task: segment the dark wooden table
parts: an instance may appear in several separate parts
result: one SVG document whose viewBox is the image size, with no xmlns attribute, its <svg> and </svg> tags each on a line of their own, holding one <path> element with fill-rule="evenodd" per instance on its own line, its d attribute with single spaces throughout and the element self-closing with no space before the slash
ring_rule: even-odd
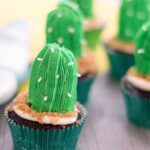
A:
<svg viewBox="0 0 150 150">
<path fill-rule="evenodd" d="M 78 143 L 77 150 L 150 150 L 150 131 L 142 129 L 129 123 L 126 118 L 125 110 L 122 95 L 121 96 L 119 85 L 115 82 L 111 81 L 107 76 L 99 76 L 96 80 L 91 90 L 90 97 L 90 101 L 87 107 L 89 112 L 89 118 L 87 123 L 82 131 L 80 138 Z M 1 106 L 0 109 L 0 150 L 13 150 L 12 142 L 11 139 L 10 132 L 3 117 L 3 111 L 5 106 Z"/>
</svg>

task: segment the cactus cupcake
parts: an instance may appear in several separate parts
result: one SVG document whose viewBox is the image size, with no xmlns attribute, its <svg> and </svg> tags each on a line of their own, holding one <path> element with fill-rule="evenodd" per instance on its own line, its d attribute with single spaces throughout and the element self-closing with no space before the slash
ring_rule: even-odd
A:
<svg viewBox="0 0 150 150">
<path fill-rule="evenodd" d="M 106 46 L 109 58 L 110 64 L 110 72 L 113 78 L 117 79 L 121 79 L 121 78 L 126 72 L 129 68 L 131 66 L 134 64 L 134 59 L 133 55 L 135 46 L 135 37 L 140 27 L 149 20 L 150 20 L 150 1 L 148 0 L 122 0 L 121 8 L 120 9 L 119 28 L 118 35 L 114 38 L 110 40 L 106 43 Z"/>
<path fill-rule="evenodd" d="M 150 128 L 150 41 L 150 24 L 145 24 L 140 30 L 136 40 L 135 59 L 135 66 L 130 69 L 129 70 L 126 76 L 123 78 L 122 83 L 122 89 L 124 97 L 127 110 L 128 117 L 130 121 L 136 124 L 146 128 Z"/>
<path fill-rule="evenodd" d="M 79 68 L 78 72 L 79 80 L 77 88 L 78 90 L 78 96 L 77 100 L 83 104 L 87 103 L 88 98 L 88 94 L 91 86 L 95 78 L 96 71 L 96 67 L 94 62 L 93 64 L 93 56 L 90 51 L 86 48 L 83 52 L 84 33 L 83 31 L 82 16 L 76 4 L 73 3 L 68 1 L 64 1 L 59 3 L 57 9 L 53 10 L 55 11 L 50 12 L 47 18 L 46 35 L 46 39 L 47 43 L 57 43 L 63 46 L 64 46 L 72 51 L 78 61 L 78 68 Z"/>
<path fill-rule="evenodd" d="M 75 58 L 72 53 L 68 50 L 60 47 L 56 44 L 48 44 L 38 55 L 35 59 L 33 63 L 31 72 L 29 88 L 29 94 L 25 93 L 19 94 L 10 105 L 6 108 L 5 115 L 9 125 L 12 134 L 14 146 L 14 150 L 23 150 L 21 149 L 32 150 L 75 150 L 76 145 L 78 137 L 80 133 L 82 127 L 87 117 L 86 111 L 81 105 L 76 103 L 76 99 L 77 73 L 77 63 Z"/>
<path fill-rule="evenodd" d="M 85 37 L 87 42 L 87 46 L 92 50 L 95 50 L 97 47 L 100 40 L 100 35 L 104 26 L 104 22 L 99 18 L 95 16 L 93 9 L 93 7 L 94 1 L 92 0 L 69 0 L 75 2 L 77 4 L 81 11 L 84 16 L 85 20 L 84 23 Z"/>
<path fill-rule="evenodd" d="M 72 51 L 76 58 L 79 58 L 82 54 L 82 47 L 81 43 L 82 43 L 84 39 L 82 27 L 82 17 L 79 11 L 77 11 L 77 5 L 72 4 L 74 3 L 60 2 L 57 9 L 49 13 L 48 18 L 47 16 L 46 34 L 46 42 L 49 43 L 53 43 L 53 42 L 57 43 L 62 46 L 64 46 Z"/>
</svg>

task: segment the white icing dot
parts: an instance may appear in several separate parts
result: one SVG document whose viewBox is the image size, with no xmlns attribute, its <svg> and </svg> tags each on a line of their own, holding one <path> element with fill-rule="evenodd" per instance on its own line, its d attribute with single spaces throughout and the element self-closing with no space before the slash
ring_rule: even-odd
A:
<svg viewBox="0 0 150 150">
<path fill-rule="evenodd" d="M 84 47 L 85 46 L 87 45 L 87 41 L 86 40 L 82 40 L 81 43 Z"/>
<path fill-rule="evenodd" d="M 142 27 L 143 31 L 147 31 L 148 29 L 146 25 L 143 25 Z"/>
<path fill-rule="evenodd" d="M 38 57 L 37 60 L 39 61 L 43 61 L 43 58 Z"/>
<path fill-rule="evenodd" d="M 80 7 L 76 4 L 72 4 L 72 5 L 74 9 L 78 9 Z"/>
<path fill-rule="evenodd" d="M 42 81 L 42 77 L 41 76 L 38 80 L 38 82 L 41 82 Z"/>
<path fill-rule="evenodd" d="M 62 16 L 61 12 L 60 14 L 59 12 L 57 15 L 58 18 L 61 18 Z"/>
<path fill-rule="evenodd" d="M 67 65 L 70 66 L 74 65 L 74 62 L 71 62 Z"/>
<path fill-rule="evenodd" d="M 51 33 L 53 30 L 50 26 L 48 29 L 48 33 Z"/>
<path fill-rule="evenodd" d="M 133 16 L 133 11 L 130 9 L 128 9 L 126 13 L 128 17 L 129 15 L 129 17 Z"/>
<path fill-rule="evenodd" d="M 55 51 L 56 50 L 52 47 L 51 49 L 50 47 L 51 52 L 54 53 Z"/>
<path fill-rule="evenodd" d="M 42 100 L 47 101 L 48 97 L 49 96 L 44 96 L 44 99 Z"/>
<path fill-rule="evenodd" d="M 75 33 L 75 29 L 73 27 L 69 27 L 68 30 L 70 33 Z"/>
<path fill-rule="evenodd" d="M 59 76 L 59 75 L 57 75 L 56 77 L 58 80 Z"/>
<path fill-rule="evenodd" d="M 77 77 L 81 77 L 81 74 L 77 74 Z"/>
<path fill-rule="evenodd" d="M 137 13 L 137 18 L 141 20 L 142 19 L 144 18 L 144 14 L 142 13 Z"/>
<path fill-rule="evenodd" d="M 126 30 L 125 31 L 126 36 L 131 36 L 132 35 L 132 31 L 128 29 Z"/>
<path fill-rule="evenodd" d="M 63 42 L 63 37 L 62 39 L 61 37 L 57 39 L 57 42 L 60 44 L 64 43 Z"/>
<path fill-rule="evenodd" d="M 150 4 L 147 8 L 148 11 L 150 11 Z"/>
<path fill-rule="evenodd" d="M 144 53 L 144 49 L 138 49 L 137 52 L 139 54 L 143 54 Z"/>
<path fill-rule="evenodd" d="M 69 93 L 67 93 L 67 96 L 71 98 L 73 96 Z"/>
</svg>

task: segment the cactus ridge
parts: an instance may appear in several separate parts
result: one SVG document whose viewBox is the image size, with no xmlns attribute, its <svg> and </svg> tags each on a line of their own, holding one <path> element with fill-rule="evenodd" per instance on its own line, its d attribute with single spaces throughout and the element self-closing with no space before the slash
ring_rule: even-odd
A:
<svg viewBox="0 0 150 150">
<path fill-rule="evenodd" d="M 150 75 L 150 23 L 147 23 L 143 25 L 139 32 L 137 36 L 136 43 L 135 58 L 135 66 L 137 71 L 144 75 Z"/>
<path fill-rule="evenodd" d="M 77 4 L 79 7 L 84 16 L 84 17 L 89 18 L 93 16 L 93 0 L 69 0 Z"/>
<path fill-rule="evenodd" d="M 72 51 L 76 58 L 77 58 L 81 57 L 82 53 L 82 49 L 83 47 L 82 42 L 84 38 L 82 16 L 78 8 L 77 9 L 77 5 L 70 2 L 66 2 L 64 1 L 60 3 L 59 2 L 58 8 L 55 10 L 49 13 L 48 18 L 47 16 L 46 35 L 46 42 L 49 43 L 57 43 L 61 46 L 63 46 Z"/>
<path fill-rule="evenodd" d="M 118 40 L 126 41 L 127 42 L 131 42 L 135 41 L 136 34 L 138 30 L 139 30 L 141 26 L 149 20 L 150 20 L 150 1 L 148 0 L 122 0 L 121 8 L 120 9 L 120 13 L 119 26 L 118 37 L 117 35 Z"/>
<path fill-rule="evenodd" d="M 32 67 L 30 79 L 28 104 L 29 103 L 33 109 L 39 112 L 53 112 L 64 113 L 74 111 L 76 100 L 77 91 L 76 93 L 77 79 L 77 64 L 76 60 L 71 51 L 64 48 L 59 47 L 59 45 L 55 44 L 47 44 L 45 48 L 43 48 L 34 61 Z"/>
</svg>

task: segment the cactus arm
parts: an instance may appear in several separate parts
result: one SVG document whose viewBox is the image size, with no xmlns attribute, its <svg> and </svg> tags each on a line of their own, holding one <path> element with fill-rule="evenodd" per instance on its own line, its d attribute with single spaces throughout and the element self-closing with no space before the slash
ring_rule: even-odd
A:
<svg viewBox="0 0 150 150">
<path fill-rule="evenodd" d="M 135 64 L 136 70 L 140 73 L 144 75 L 150 75 L 150 41 L 149 43 L 150 39 L 150 25 L 149 23 L 145 25 L 143 25 L 143 26 L 139 32 L 136 40 L 136 44 L 135 57 Z"/>
<path fill-rule="evenodd" d="M 118 40 L 121 40 L 127 42 L 131 42 L 135 41 L 136 34 L 139 29 L 146 21 L 150 19 L 150 15 L 149 13 L 150 11 L 148 6 L 150 6 L 150 1 L 148 0 L 122 0 L 121 6 L 120 9 L 119 27 L 118 36 L 117 35 Z"/>
<path fill-rule="evenodd" d="M 37 57 L 34 62 L 32 68 L 30 81 L 29 92 L 29 99 L 28 101 L 33 109 L 40 112 L 54 112 L 63 113 L 67 112 L 74 111 L 76 101 L 76 97 L 77 75 L 77 64 L 76 60 L 70 50 L 68 50 L 64 48 L 60 48 L 58 45 L 54 44 L 49 44 L 41 52 Z M 39 65 L 36 59 L 44 53 L 43 61 L 41 61 Z"/>
<path fill-rule="evenodd" d="M 70 4 L 70 3 L 63 2 L 61 3 L 60 3 L 57 9 L 51 12 L 50 13 L 47 18 L 46 33 L 46 42 L 49 43 L 57 43 L 62 46 L 64 46 L 69 49 L 73 52 L 76 58 L 77 58 L 81 57 L 82 53 L 82 46 L 81 42 L 82 42 L 84 37 L 83 33 L 83 29 L 82 18 L 81 13 L 75 8 L 76 4 L 75 6 Z"/>
<path fill-rule="evenodd" d="M 133 0 L 128 2 L 129 1 L 123 0 L 121 5 L 120 12 L 119 24 L 119 28 L 118 39 L 125 41 L 129 41 L 132 40 L 132 32 L 133 24 L 129 22 L 133 22 L 133 16 L 132 18 L 134 11 L 134 2 Z"/>
<path fill-rule="evenodd" d="M 79 8 L 80 8 L 82 13 L 83 13 L 84 17 L 89 18 L 93 16 L 93 0 L 69 0 L 72 1 L 78 4 Z"/>
</svg>

